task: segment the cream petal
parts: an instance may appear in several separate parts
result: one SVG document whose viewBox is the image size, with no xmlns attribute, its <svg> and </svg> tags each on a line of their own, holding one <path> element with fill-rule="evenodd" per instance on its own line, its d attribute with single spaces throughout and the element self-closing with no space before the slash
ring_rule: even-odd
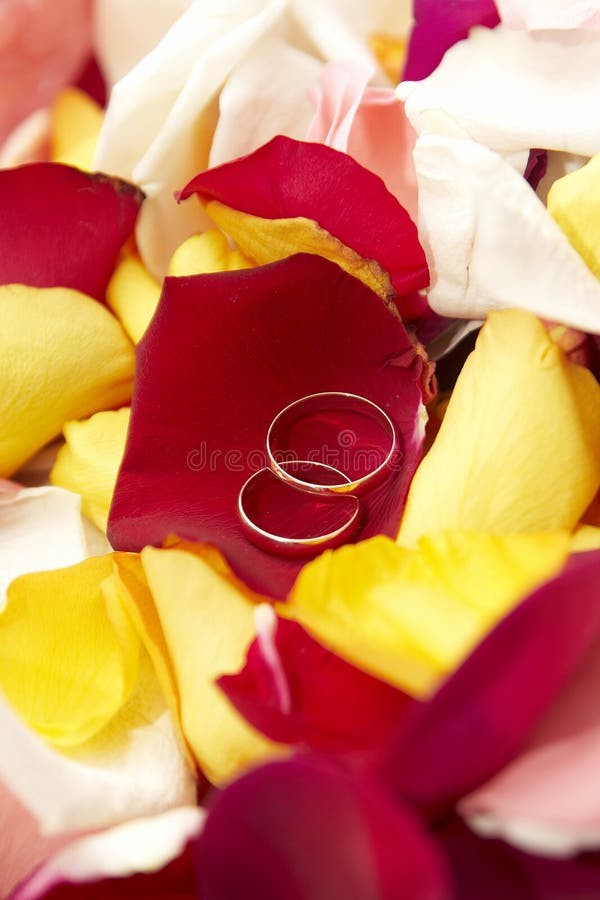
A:
<svg viewBox="0 0 600 900">
<path fill-rule="evenodd" d="M 278 38 L 271 37 L 259 42 L 247 58 L 234 68 L 220 96 L 219 117 L 210 152 L 209 163 L 211 167 L 254 151 L 278 133 L 300 140 L 304 139 L 312 114 L 311 105 L 307 95 L 308 89 L 317 81 L 322 65 L 316 58 L 295 48 Z"/>
<path fill-rule="evenodd" d="M 168 30 L 190 5 L 193 0 L 129 0 L 125 3 L 120 0 L 95 0 L 95 47 L 99 63 L 109 88 L 119 80 L 148 53 L 155 47 Z"/>
<path fill-rule="evenodd" d="M 80 498 L 75 494 L 56 487 L 41 487 L 21 490 L 17 493 L 0 493 L 0 610 L 4 609 L 6 590 L 10 582 L 20 575 L 27 573 L 65 567 L 81 562 L 90 555 L 80 511 Z"/>
<path fill-rule="evenodd" d="M 234 66 L 281 19 L 287 0 L 247 0 L 242 4 L 233 0 L 196 0 L 155 48 L 114 87 L 94 160 L 97 168 L 130 179 L 141 186 L 147 197 L 136 231 L 140 252 L 149 270 L 158 277 L 163 274 L 176 247 L 191 234 L 207 227 L 209 221 L 197 203 L 177 207 L 172 194 L 208 165 L 208 155 L 216 121 L 218 93 Z"/>
<path fill-rule="evenodd" d="M 46 834 L 106 827 L 136 816 L 154 814 L 176 806 L 195 803 L 195 783 L 186 762 L 174 725 L 150 663 L 144 659 L 137 688 L 128 702 L 107 726 L 93 739 L 76 749 L 61 753 L 56 752 L 25 726 L 0 699 L 0 778 L 20 801 L 39 820 L 41 830 Z"/>
<path fill-rule="evenodd" d="M 539 0 L 496 0 L 496 4 L 503 21 L 511 28 L 524 28 L 532 30 L 552 29 L 600 28 L 600 10 L 597 3 L 592 0 Z"/>
<path fill-rule="evenodd" d="M 431 129 L 431 111 L 442 112 L 451 118 L 473 139 L 501 153 L 512 153 L 537 147 L 589 156 L 600 150 L 600 120 L 594 113 L 600 92 L 600 32 L 581 30 L 557 32 L 525 32 L 511 30 L 502 25 L 494 29 L 474 28 L 468 39 L 457 44 L 448 51 L 438 68 L 422 82 L 404 82 L 397 88 L 400 98 L 406 100 L 406 113 L 418 133 Z"/>
<path fill-rule="evenodd" d="M 16 892 L 14 900 L 35 900 L 62 883 L 85 883 L 107 878 L 125 877 L 137 873 L 150 873 L 158 871 L 180 855 L 189 841 L 198 836 L 202 829 L 206 814 L 198 807 L 184 806 L 155 816 L 137 819 L 117 826 L 98 834 L 87 836 L 73 842 L 60 851 L 34 874 L 32 878 Z"/>
<path fill-rule="evenodd" d="M 418 179 L 420 236 L 427 255 L 431 272 L 430 305 L 439 314 L 467 318 L 483 318 L 490 309 L 521 307 L 550 320 L 564 323 L 588 332 L 600 332 L 600 285 L 526 182 L 496 153 L 472 141 L 428 135 L 418 140 L 414 156 Z"/>
</svg>

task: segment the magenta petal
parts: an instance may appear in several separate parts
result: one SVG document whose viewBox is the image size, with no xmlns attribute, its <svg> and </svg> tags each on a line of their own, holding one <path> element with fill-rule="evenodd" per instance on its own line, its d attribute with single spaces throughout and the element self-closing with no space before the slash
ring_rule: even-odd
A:
<svg viewBox="0 0 600 900">
<path fill-rule="evenodd" d="M 409 81 L 424 79 L 436 69 L 447 50 L 459 41 L 467 38 L 471 27 L 480 25 L 492 28 L 499 24 L 500 20 L 495 4 L 492 0 L 452 0 L 448 3 L 437 0 L 414 0 L 414 23 L 410 35 L 406 63 L 401 79 Z"/>
<path fill-rule="evenodd" d="M 238 710 L 253 726 L 275 741 L 309 746 L 349 756 L 362 758 L 373 753 L 388 739 L 404 713 L 414 701 L 402 692 L 360 670 L 320 645 L 299 625 L 293 621 L 278 619 L 274 636 L 265 648 L 265 638 L 255 640 L 249 649 L 245 666 L 239 674 L 220 677 L 218 684 Z"/>
<path fill-rule="evenodd" d="M 490 634 L 430 702 L 421 704 L 402 723 L 389 749 L 381 770 L 384 779 L 396 793 L 433 816 L 443 812 L 462 796 L 475 789 L 516 756 L 529 732 L 600 634 L 600 550 L 575 556 L 560 575 L 534 592 Z"/>
<path fill-rule="evenodd" d="M 357 537 L 396 533 L 407 490 L 419 458 L 422 446 L 420 372 L 421 363 L 400 319 L 391 313 L 374 293 L 330 262 L 314 255 L 298 255 L 264 267 L 220 274 L 166 279 L 158 310 L 139 348 L 129 436 L 110 515 L 109 532 L 113 547 L 136 551 L 148 544 L 160 545 L 169 534 L 218 546 L 236 573 L 255 589 L 276 597 L 285 597 L 299 569 L 299 563 L 258 549 L 246 537 L 237 516 L 238 492 L 251 473 L 265 465 L 265 437 L 272 419 L 288 404 L 312 392 L 343 391 L 361 395 L 385 408 L 397 427 L 403 457 L 401 469 L 363 498 L 363 523 Z"/>
<path fill-rule="evenodd" d="M 122 246 L 132 232 L 143 197 L 140 191 L 128 183 L 100 174 L 88 174 L 71 167 L 50 163 L 38 163 L 0 171 L 0 227 L 2 231 L 2 251 L 0 255 L 0 284 L 19 283 L 39 287 L 70 287 L 102 301 Z"/>
<path fill-rule="evenodd" d="M 349 156 L 322 144 L 302 142 L 278 135 L 252 154 L 201 173 L 181 191 L 179 199 L 183 200 L 197 193 L 203 201 L 217 200 L 240 211 L 268 219 L 303 217 L 311 219 L 367 260 L 375 259 L 389 275 L 393 286 L 399 296 L 424 289 L 430 281 L 424 252 L 419 242 L 416 227 L 409 215 L 388 190 L 381 179 Z"/>
<path fill-rule="evenodd" d="M 524 853 L 498 840 L 480 838 L 458 819 L 453 819 L 436 834 L 447 856 L 456 888 L 456 900 L 593 900 L 600 897 L 600 854 L 590 854 L 572 859 L 549 859 Z"/>
<path fill-rule="evenodd" d="M 265 765 L 231 785 L 215 798 L 198 845 L 197 869 L 200 896 L 206 900 L 342 900 L 445 900 L 449 898 L 443 861 L 410 812 L 396 805 L 374 784 L 358 781 L 345 772 L 315 757 Z"/>
</svg>

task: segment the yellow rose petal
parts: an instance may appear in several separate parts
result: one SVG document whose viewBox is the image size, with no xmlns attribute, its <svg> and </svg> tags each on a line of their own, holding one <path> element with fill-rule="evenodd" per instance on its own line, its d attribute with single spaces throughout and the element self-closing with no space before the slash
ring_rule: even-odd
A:
<svg viewBox="0 0 600 900">
<path fill-rule="evenodd" d="M 220 675 L 237 672 L 244 665 L 247 648 L 255 636 L 253 603 L 224 576 L 198 555 L 180 550 L 146 548 L 141 555 L 145 574 L 155 602 L 165 640 L 173 665 L 181 707 L 181 715 L 184 734 L 201 768 L 212 782 L 221 784 L 236 776 L 241 770 L 282 752 L 282 748 L 269 741 L 248 725 L 230 704 L 214 682 Z"/>
<path fill-rule="evenodd" d="M 52 107 L 51 135 L 51 161 L 67 164 L 86 171 L 93 171 L 93 158 L 104 117 L 102 109 L 88 94 L 76 88 L 68 88 L 59 92 Z"/>
<path fill-rule="evenodd" d="M 59 434 L 67 421 L 86 417 L 97 411 L 120 406 L 128 402 L 131 395 L 135 359 L 133 348 L 117 321 L 102 304 L 74 290 L 63 288 L 37 288 L 19 285 L 0 285 L 0 477 L 9 476 L 46 443 Z"/>
<path fill-rule="evenodd" d="M 279 615 L 298 621 L 323 644 L 348 661 L 386 681 L 417 696 L 428 696 L 451 673 L 502 616 L 539 584 L 554 576 L 562 567 L 569 549 L 569 533 L 496 537 L 483 534 L 453 532 L 422 538 L 415 549 L 403 549 L 384 536 L 325 553 L 302 569 L 287 603 L 278 605 Z"/>
<path fill-rule="evenodd" d="M 573 246 L 577 250 L 593 273 L 600 279 L 600 153 L 594 156 L 585 166 L 555 181 L 549 192 L 547 200 L 548 210 L 564 232 Z"/>
<path fill-rule="evenodd" d="M 69 568 L 21 576 L 9 585 L 6 610 L 0 615 L 0 689 L 14 708 L 27 723 L 49 741 L 59 746 L 69 747 L 84 743 L 110 721 L 131 694 L 137 678 L 139 654 L 139 639 L 123 610 L 103 589 L 103 583 L 113 575 L 114 567 L 112 555 L 90 559 Z"/>
<path fill-rule="evenodd" d="M 459 377 L 437 437 L 413 479 L 399 535 L 400 543 L 411 546 L 422 534 L 450 529 L 484 531 L 492 533 L 535 532 L 574 527 L 596 492 L 600 483 L 600 386 L 589 371 L 568 361 L 536 317 L 522 310 L 492 311 Z"/>
<path fill-rule="evenodd" d="M 206 206 L 206 213 L 232 238 L 243 253 L 261 266 L 302 252 L 318 255 L 335 263 L 348 273 L 360 280 L 386 301 L 395 296 L 390 277 L 375 260 L 364 258 L 320 226 L 316 221 L 304 217 L 273 219 L 262 218 L 236 210 L 217 201 L 210 201 Z"/>
<path fill-rule="evenodd" d="M 180 277 L 202 273 L 214 273 L 248 268 L 253 266 L 252 262 L 238 250 L 231 248 L 224 234 L 217 229 L 210 229 L 202 234 L 190 237 L 178 247 L 170 261 L 168 275 Z"/>
<path fill-rule="evenodd" d="M 575 553 L 584 551 L 600 549 L 600 527 L 589 525 L 580 525 L 576 530 L 573 535 L 571 543 L 571 552 Z"/>
<path fill-rule="evenodd" d="M 51 483 L 80 495 L 82 499 L 82 512 L 106 533 L 108 515 L 119 467 L 123 456 L 130 416 L 130 409 L 125 407 L 119 410 L 100 412 L 86 420 L 69 422 L 64 426 L 65 445 L 60 449 L 50 476 Z"/>
<path fill-rule="evenodd" d="M 113 311 L 134 343 L 139 343 L 156 309 L 160 296 L 161 286 L 149 273 L 139 259 L 131 254 L 126 254 L 116 268 L 107 288 L 106 300 L 108 305 Z"/>
</svg>

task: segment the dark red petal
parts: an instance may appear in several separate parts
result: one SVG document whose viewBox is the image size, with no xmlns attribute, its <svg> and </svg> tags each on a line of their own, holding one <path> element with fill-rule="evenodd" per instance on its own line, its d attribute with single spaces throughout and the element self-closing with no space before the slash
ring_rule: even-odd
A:
<svg viewBox="0 0 600 900">
<path fill-rule="evenodd" d="M 449 898 L 443 861 L 415 818 L 400 806 L 396 806 L 376 785 L 358 780 L 322 760 L 307 757 L 261 767 L 234 783 L 216 797 L 198 843 L 197 867 L 200 896 L 206 900 L 445 900 Z"/>
<path fill-rule="evenodd" d="M 0 228 L 2 235 L 0 254 L 0 284 L 19 283 L 39 287 L 70 287 L 102 301 L 107 285 L 113 272 L 120 249 L 133 230 L 143 196 L 137 188 L 125 182 L 100 174 L 88 174 L 71 167 L 50 163 L 37 163 L 13 169 L 0 170 Z"/>
<path fill-rule="evenodd" d="M 436 833 L 448 858 L 454 878 L 457 900 L 589 900 L 600 897 L 600 853 L 588 854 L 572 859 L 550 859 L 531 855 L 518 850 L 499 840 L 481 838 L 471 832 L 465 824 L 453 818 L 445 827 Z"/>
<path fill-rule="evenodd" d="M 110 515 L 109 532 L 114 548 L 138 551 L 147 544 L 160 545 L 170 534 L 218 546 L 235 572 L 255 590 L 280 598 L 285 597 L 301 564 L 260 550 L 247 539 L 237 518 L 238 492 L 251 473 L 265 464 L 265 439 L 270 422 L 283 407 L 305 395 L 328 390 L 360 394 L 383 407 L 397 425 L 403 457 L 402 467 L 363 499 L 364 520 L 358 537 L 396 533 L 407 490 L 421 452 L 422 432 L 419 421 L 421 364 L 399 318 L 391 313 L 374 293 L 331 263 L 314 255 L 298 255 L 264 267 L 220 274 L 166 279 L 158 310 L 139 348 L 129 436 Z"/>
<path fill-rule="evenodd" d="M 260 640 L 255 640 L 249 649 L 245 666 L 239 674 L 220 677 L 218 684 L 238 710 L 253 726 L 275 741 L 294 744 L 305 744 L 312 747 L 349 756 L 362 758 L 373 753 L 388 739 L 405 711 L 414 701 L 402 692 L 353 666 L 320 645 L 299 625 L 293 621 L 278 619 L 273 643 L 280 663 L 280 673 L 275 672 Z M 278 673 L 284 680 L 286 698 L 282 698 Z"/>
<path fill-rule="evenodd" d="M 311 219 L 367 260 L 374 259 L 389 274 L 393 286 L 399 296 L 418 291 L 429 285 L 429 275 L 425 254 L 419 242 L 416 226 L 380 178 L 347 155 L 322 144 L 302 142 L 278 135 L 254 153 L 199 174 L 181 191 L 179 199 L 183 200 L 196 193 L 205 201 L 215 200 L 240 211 L 268 219 L 304 217 Z M 414 299 L 410 297 L 411 310 L 414 314 Z"/>
<path fill-rule="evenodd" d="M 600 550 L 574 556 L 560 575 L 534 592 L 491 633 L 429 703 L 422 703 L 407 715 L 393 741 L 381 770 L 384 779 L 396 793 L 431 815 L 442 813 L 461 797 L 483 783 L 516 755 L 529 731 L 563 686 L 600 634 Z"/>
<path fill-rule="evenodd" d="M 452 0 L 452 2 L 440 2 L 440 0 L 414 0 L 414 23 L 410 34 L 406 63 L 402 76 L 402 80 L 421 80 L 431 74 L 441 61 L 446 51 L 456 43 L 468 37 L 471 26 L 480 25 L 492 28 L 499 24 L 500 20 L 495 4 L 492 0 Z"/>
</svg>

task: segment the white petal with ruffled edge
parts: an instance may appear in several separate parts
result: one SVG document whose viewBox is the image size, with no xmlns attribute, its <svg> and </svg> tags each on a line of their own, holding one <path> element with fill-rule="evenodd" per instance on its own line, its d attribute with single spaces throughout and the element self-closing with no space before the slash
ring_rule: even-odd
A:
<svg viewBox="0 0 600 900">
<path fill-rule="evenodd" d="M 13 900 L 35 900 L 62 883 L 86 883 L 108 878 L 118 878 L 140 873 L 146 874 L 158 871 L 180 855 L 188 842 L 200 835 L 206 814 L 197 807 L 182 807 L 157 816 L 134 820 L 98 834 L 79 839 L 62 850 L 36 872 L 16 893 Z"/>
<path fill-rule="evenodd" d="M 435 71 L 421 82 L 404 82 L 398 86 L 398 94 L 406 103 L 406 112 L 414 128 L 420 133 L 432 130 L 431 117 L 432 111 L 449 117 L 471 138 L 503 154 L 542 148 L 590 156 L 600 150 L 600 119 L 596 114 L 600 92 L 600 32 L 586 30 L 530 32 L 514 31 L 503 25 L 492 30 L 478 27 L 472 30 L 469 38 L 451 48 Z"/>
<path fill-rule="evenodd" d="M 181 805 L 193 804 L 195 799 L 195 782 L 187 764 L 181 744 L 149 660 L 143 659 L 137 687 L 129 701 L 106 727 L 90 741 L 68 752 L 59 753 L 45 743 L 20 720 L 0 698 L 0 778 L 25 807 L 37 818 L 42 832 L 47 834 L 107 827 L 134 817 L 153 814 Z"/>
<path fill-rule="evenodd" d="M 431 271 L 430 304 L 436 312 L 450 317 L 483 318 L 489 310 L 513 307 L 525 308 L 539 316 L 589 332 L 600 332 L 600 284 L 526 182 L 499 155 L 472 141 L 429 135 L 418 140 L 414 156 L 419 188 L 419 231 Z"/>
<path fill-rule="evenodd" d="M 10 582 L 20 575 L 31 572 L 49 570 L 73 565 L 87 558 L 90 554 L 80 510 L 80 497 L 58 487 L 37 487 L 9 494 L 0 494 L 0 611 L 4 608 L 6 591 Z"/>
</svg>

